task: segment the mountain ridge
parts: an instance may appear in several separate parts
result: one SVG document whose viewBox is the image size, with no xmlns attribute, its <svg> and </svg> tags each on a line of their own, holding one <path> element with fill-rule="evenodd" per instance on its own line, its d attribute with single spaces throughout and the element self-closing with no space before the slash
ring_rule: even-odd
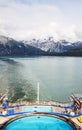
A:
<svg viewBox="0 0 82 130">
<path fill-rule="evenodd" d="M 75 42 L 71 42 L 64 40 L 56 41 L 52 38 L 54 37 L 50 37 L 46 39 L 40 40 L 39 38 L 38 40 L 34 39 L 27 41 L 17 41 L 12 38 L 7 37 L 3 36 L 0 35 L 0 56 L 27 56 L 34 55 L 32 56 L 37 55 L 42 55 L 46 56 L 46 55 L 50 56 L 48 55 L 52 56 L 50 55 L 59 56 L 82 56 L 82 42 L 80 41 Z"/>
<path fill-rule="evenodd" d="M 0 56 L 23 56 L 27 55 L 25 56 L 30 55 L 41 55 L 42 54 L 43 55 L 44 53 L 45 52 L 35 47 L 31 46 L 27 44 L 25 44 L 22 42 L 17 41 L 11 38 L 3 36 L 0 36 Z"/>
<path fill-rule="evenodd" d="M 77 49 L 81 49 L 82 47 L 82 42 L 80 41 L 75 42 L 71 42 L 64 40 L 56 41 L 52 38 L 54 37 L 49 37 L 48 39 L 40 40 L 32 39 L 34 40 L 26 41 L 22 41 L 22 42 L 27 44 L 27 43 L 32 46 L 36 47 L 50 54 L 54 54 L 52 53 L 56 54 L 55 53 L 59 54 L 60 52 L 60 54 L 65 53 L 76 50 Z"/>
</svg>

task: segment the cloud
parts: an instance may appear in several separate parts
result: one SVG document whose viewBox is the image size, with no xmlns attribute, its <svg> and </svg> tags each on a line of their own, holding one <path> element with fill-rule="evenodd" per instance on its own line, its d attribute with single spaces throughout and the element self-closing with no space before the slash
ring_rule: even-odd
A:
<svg viewBox="0 0 82 130">
<path fill-rule="evenodd" d="M 56 40 L 61 39 L 80 40 L 82 32 L 76 21 L 75 22 L 69 17 L 71 19 L 68 21 L 67 16 L 70 16 L 64 13 L 64 10 L 62 10 L 62 6 L 59 6 L 59 3 L 58 4 L 54 4 L 54 1 L 54 0 L 47 0 L 47 2 L 42 0 L 0 0 L 0 34 L 3 35 L 9 36 L 19 40 L 33 38 L 42 38 L 50 36 L 54 36 Z M 57 3 L 57 0 L 55 0 L 55 2 Z"/>
</svg>

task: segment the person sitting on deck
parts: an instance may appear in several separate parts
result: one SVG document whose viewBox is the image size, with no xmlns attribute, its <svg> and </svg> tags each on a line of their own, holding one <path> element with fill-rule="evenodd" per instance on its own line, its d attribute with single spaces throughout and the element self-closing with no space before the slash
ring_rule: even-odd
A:
<svg viewBox="0 0 82 130">
<path fill-rule="evenodd" d="M 8 98 L 6 96 L 3 101 L 2 107 L 4 108 L 8 108 L 9 104 Z"/>
</svg>

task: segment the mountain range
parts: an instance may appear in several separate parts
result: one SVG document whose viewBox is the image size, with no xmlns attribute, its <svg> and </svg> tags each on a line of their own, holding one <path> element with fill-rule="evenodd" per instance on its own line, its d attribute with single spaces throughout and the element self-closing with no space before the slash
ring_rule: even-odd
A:
<svg viewBox="0 0 82 130">
<path fill-rule="evenodd" d="M 82 56 L 82 42 L 80 41 L 75 42 L 71 42 L 64 40 L 55 41 L 53 37 L 49 37 L 41 40 L 39 38 L 38 40 L 34 39 L 25 41 L 26 40 L 20 41 L 18 41 L 8 37 L 2 36 L 0 36 L 0 56 L 21 56 L 36 55 L 49 55 L 64 56 Z"/>
<path fill-rule="evenodd" d="M 31 46 L 36 47 L 46 52 L 46 54 L 51 55 L 57 55 L 60 56 L 58 55 L 62 56 L 60 55 L 73 56 L 71 55 L 76 56 L 81 56 L 82 54 L 82 42 L 80 41 L 75 42 L 71 42 L 64 40 L 55 41 L 53 37 L 49 37 L 49 38 L 41 40 L 31 39 L 33 40 L 27 41 L 22 41 L 23 43 L 31 45 Z"/>
<path fill-rule="evenodd" d="M 17 41 L 11 38 L 3 36 L 0 36 L 0 56 L 20 56 L 35 55 L 43 55 L 44 53 L 45 52 L 40 49 L 29 45 L 22 42 Z"/>
</svg>

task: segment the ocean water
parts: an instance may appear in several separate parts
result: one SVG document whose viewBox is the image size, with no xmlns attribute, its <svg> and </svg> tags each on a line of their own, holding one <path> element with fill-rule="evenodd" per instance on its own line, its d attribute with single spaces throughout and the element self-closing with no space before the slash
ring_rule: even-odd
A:
<svg viewBox="0 0 82 130">
<path fill-rule="evenodd" d="M 82 91 L 82 58 L 80 57 L 62 57 L 46 56 L 44 57 L 35 57 L 17 58 L 8 58 L 8 57 L 0 59 L 0 93 L 4 93 L 8 94 L 9 98 L 12 100 L 16 98 L 16 100 L 19 99 L 36 100 L 37 96 L 37 82 L 39 82 L 40 86 L 40 100 L 50 100 L 63 101 L 65 102 L 70 100 L 69 96 L 73 93 L 81 93 Z"/>
</svg>

